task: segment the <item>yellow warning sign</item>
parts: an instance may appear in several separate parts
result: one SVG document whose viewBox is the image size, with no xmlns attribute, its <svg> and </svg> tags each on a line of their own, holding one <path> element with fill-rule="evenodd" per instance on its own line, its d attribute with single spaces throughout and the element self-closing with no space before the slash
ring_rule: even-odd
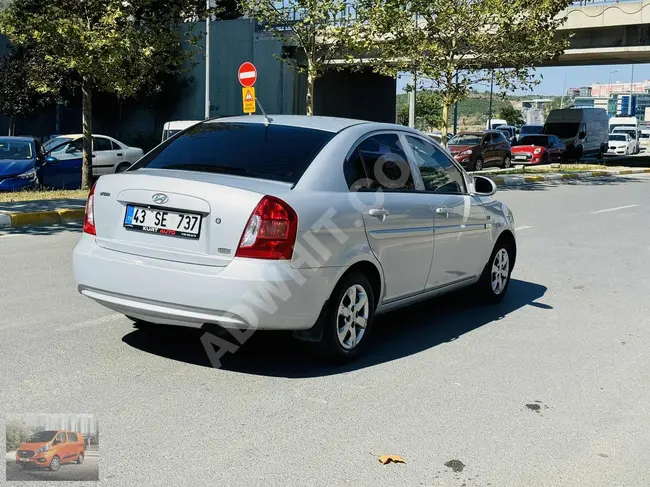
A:
<svg viewBox="0 0 650 487">
<path fill-rule="evenodd" d="M 242 87 L 243 113 L 256 113 L 256 108 L 255 87 Z"/>
</svg>

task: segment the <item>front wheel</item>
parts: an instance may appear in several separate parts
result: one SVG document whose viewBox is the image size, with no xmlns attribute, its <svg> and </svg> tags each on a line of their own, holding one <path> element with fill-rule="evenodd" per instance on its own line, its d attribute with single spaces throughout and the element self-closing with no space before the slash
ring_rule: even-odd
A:
<svg viewBox="0 0 650 487">
<path fill-rule="evenodd" d="M 484 165 L 483 163 L 483 159 L 480 157 L 478 157 L 475 162 L 474 165 L 474 171 L 477 172 L 482 170 Z"/>
<path fill-rule="evenodd" d="M 504 158 L 503 166 L 501 166 L 505 169 L 510 168 L 512 167 L 512 163 L 510 155 L 506 155 Z"/>
<path fill-rule="evenodd" d="M 323 329 L 322 339 L 314 344 L 318 353 L 326 360 L 337 363 L 345 363 L 357 358 L 367 343 L 369 334 L 372 328 L 375 305 L 375 300 L 372 287 L 367 278 L 361 273 L 353 272 L 343 277 L 334 290 L 321 316 Z"/>
<path fill-rule="evenodd" d="M 58 456 L 54 456 L 51 461 L 49 469 L 52 471 L 58 471 L 60 466 L 60 460 Z"/>
<path fill-rule="evenodd" d="M 495 304 L 502 301 L 507 291 L 510 282 L 510 278 L 512 270 L 512 265 L 514 261 L 514 249 L 505 242 L 497 242 L 488 262 L 485 267 L 478 284 L 478 288 L 481 299 L 489 304 Z"/>
</svg>

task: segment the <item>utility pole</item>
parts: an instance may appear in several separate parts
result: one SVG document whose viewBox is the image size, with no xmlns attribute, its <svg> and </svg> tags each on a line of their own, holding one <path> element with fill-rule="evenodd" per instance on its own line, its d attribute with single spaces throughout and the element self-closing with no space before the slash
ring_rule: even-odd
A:
<svg viewBox="0 0 650 487">
<path fill-rule="evenodd" d="M 489 108 L 488 125 L 487 129 L 491 129 L 492 112 L 493 106 L 493 89 L 494 75 L 494 71 L 492 68 L 491 73 L 491 80 L 490 91 Z"/>
<path fill-rule="evenodd" d="M 561 104 L 560 108 L 562 109 L 563 107 L 564 99 L 566 92 L 566 81 L 568 68 L 565 68 L 564 80 L 563 85 L 563 89 L 562 93 Z"/>
<path fill-rule="evenodd" d="M 632 116 L 636 116 L 632 109 L 633 86 L 634 80 L 634 64 L 632 64 L 631 77 L 630 89 L 629 106 L 629 115 Z"/>
<path fill-rule="evenodd" d="M 211 15 L 209 14 L 210 4 L 210 0 L 206 0 L 206 5 L 209 13 L 206 16 L 205 39 L 205 119 L 210 118 L 211 111 L 210 108 L 211 105 L 210 100 L 210 31 Z"/>
<path fill-rule="evenodd" d="M 458 102 L 456 102 L 454 108 L 454 116 L 453 131 L 453 135 L 457 134 L 458 114 Z M 456 85 L 458 85 L 458 71 L 456 74 Z M 446 137 L 446 133 L 442 135 Z"/>
<path fill-rule="evenodd" d="M 413 71 L 412 78 L 412 88 L 409 94 L 409 128 L 415 128 L 415 123 L 416 101 L 417 79 L 417 74 Z"/>
</svg>

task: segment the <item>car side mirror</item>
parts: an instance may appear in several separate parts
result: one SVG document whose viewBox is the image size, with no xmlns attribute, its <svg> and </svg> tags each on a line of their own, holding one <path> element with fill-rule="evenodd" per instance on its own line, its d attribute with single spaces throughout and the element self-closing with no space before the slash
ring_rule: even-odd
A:
<svg viewBox="0 0 650 487">
<path fill-rule="evenodd" d="M 586 134 L 584 131 L 580 131 L 582 132 L 578 132 L 580 133 L 578 134 L 580 139 L 581 139 L 585 138 Z"/>
<path fill-rule="evenodd" d="M 483 176 L 479 176 L 473 175 L 474 181 L 474 194 L 482 196 L 491 196 L 495 194 L 497 190 L 496 184 L 490 179 Z"/>
<path fill-rule="evenodd" d="M 58 162 L 58 160 L 56 157 L 49 155 L 44 158 L 44 162 L 47 164 L 54 164 Z"/>
<path fill-rule="evenodd" d="M 56 444 L 60 444 L 59 443 L 58 439 L 54 439 L 52 443 L 53 446 L 58 445 Z"/>
</svg>

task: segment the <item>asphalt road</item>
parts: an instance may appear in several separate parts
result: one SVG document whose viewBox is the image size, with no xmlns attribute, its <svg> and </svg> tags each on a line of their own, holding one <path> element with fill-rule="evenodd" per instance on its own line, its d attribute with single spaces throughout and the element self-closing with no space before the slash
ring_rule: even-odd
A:
<svg viewBox="0 0 650 487">
<path fill-rule="evenodd" d="M 47 470 L 33 470 L 35 469 L 24 470 L 22 466 L 17 465 L 15 461 L 6 461 L 6 481 L 71 481 L 95 481 L 99 479 L 99 457 L 87 457 L 82 465 L 72 464 L 65 464 L 60 467 L 58 471 L 54 472 Z"/>
<path fill-rule="evenodd" d="M 650 370 L 648 366 L 650 265 L 650 177 L 636 176 L 623 179 L 586 180 L 559 184 L 540 183 L 498 192 L 515 213 L 519 242 L 518 261 L 509 293 L 503 304 L 492 308 L 476 306 L 464 294 L 443 298 L 394 313 L 378 321 L 371 355 L 346 369 L 316 365 L 300 345 L 283 335 L 259 333 L 220 369 L 211 368 L 196 334 L 138 330 L 126 319 L 77 295 L 71 271 L 71 251 L 79 235 L 72 229 L 44 229 L 0 235 L 0 410 L 8 412 L 70 412 L 95 414 L 101 422 L 102 439 L 101 480 L 108 485 L 126 485 L 335 486 L 635 486 L 650 485 Z M 376 457 L 385 454 L 401 455 L 407 463 L 381 465 Z"/>
</svg>

